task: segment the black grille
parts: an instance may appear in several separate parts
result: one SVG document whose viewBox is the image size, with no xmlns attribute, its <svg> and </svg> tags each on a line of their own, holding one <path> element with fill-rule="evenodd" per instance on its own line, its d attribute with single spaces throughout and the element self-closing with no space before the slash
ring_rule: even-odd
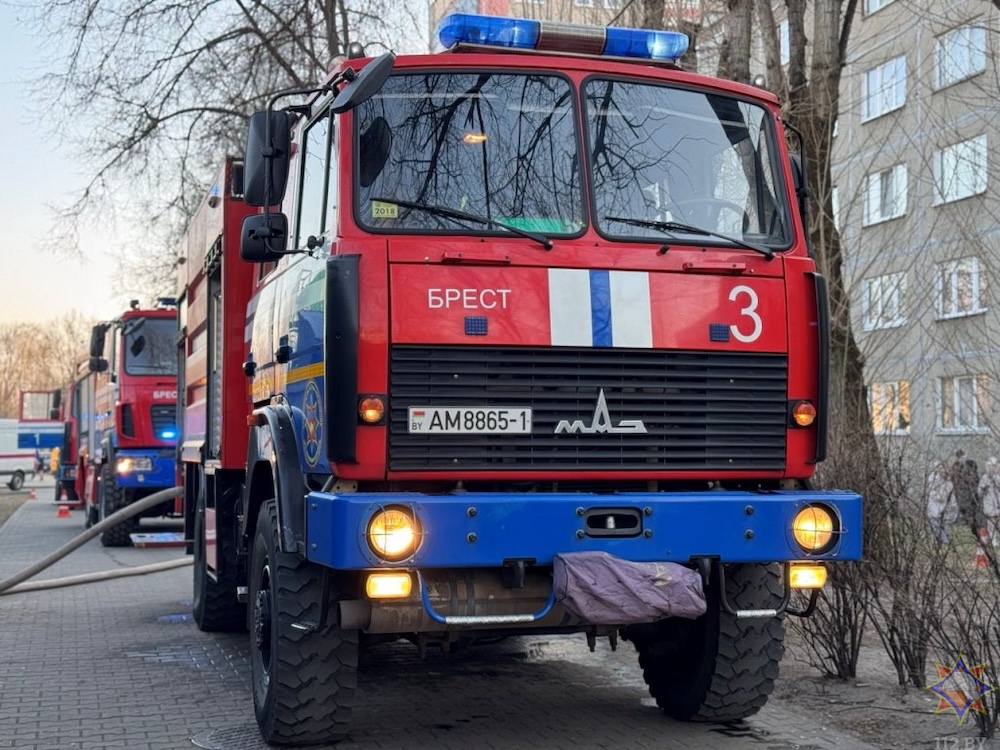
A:
<svg viewBox="0 0 1000 750">
<path fill-rule="evenodd" d="M 783 354 L 570 348 L 516 348 L 395 346 L 391 348 L 389 463 L 392 470 L 719 470 L 726 471 L 784 469 L 785 462 L 785 434 L 787 427 L 787 358 Z M 530 407 L 533 411 L 532 434 L 409 434 L 407 409 L 412 406 L 505 408 Z M 561 421 L 592 426 L 602 389 L 612 427 L 628 420 L 642 420 L 646 433 L 555 432 Z"/>
<path fill-rule="evenodd" d="M 158 437 L 162 436 L 165 430 L 176 435 L 176 404 L 159 404 L 151 406 L 151 416 L 153 428 L 153 433 Z"/>
</svg>

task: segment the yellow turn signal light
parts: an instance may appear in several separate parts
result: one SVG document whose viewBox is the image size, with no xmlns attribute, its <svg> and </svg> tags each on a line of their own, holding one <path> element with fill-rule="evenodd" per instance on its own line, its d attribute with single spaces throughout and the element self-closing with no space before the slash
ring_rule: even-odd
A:
<svg viewBox="0 0 1000 750">
<path fill-rule="evenodd" d="M 807 553 L 818 554 L 829 550 L 836 541 L 835 534 L 838 524 L 832 511 L 823 505 L 815 504 L 800 509 L 794 518 L 792 530 L 796 543 Z"/>
<path fill-rule="evenodd" d="M 385 413 L 385 404 L 383 398 L 376 396 L 369 396 L 362 399 L 359 404 L 359 415 L 362 421 L 369 424 L 376 424 L 383 420 Z"/>
<path fill-rule="evenodd" d="M 409 596 L 412 590 L 412 579 L 408 572 L 387 572 L 385 573 L 376 573 L 369 575 L 366 584 L 366 593 L 370 599 L 386 599 L 405 598 Z"/>
<path fill-rule="evenodd" d="M 792 406 L 791 415 L 793 421 L 797 426 L 804 427 L 810 426 L 816 420 L 817 412 L 815 405 L 809 401 L 798 401 Z"/>
<path fill-rule="evenodd" d="M 370 519 L 367 528 L 368 542 L 375 554 L 387 561 L 397 561 L 412 555 L 418 545 L 419 537 L 419 528 L 415 518 L 406 510 L 397 506 L 379 509 Z"/>
<path fill-rule="evenodd" d="M 789 568 L 789 584 L 792 589 L 819 589 L 823 587 L 827 579 L 827 571 L 824 565 L 808 564 L 800 564 L 792 563 Z"/>
</svg>

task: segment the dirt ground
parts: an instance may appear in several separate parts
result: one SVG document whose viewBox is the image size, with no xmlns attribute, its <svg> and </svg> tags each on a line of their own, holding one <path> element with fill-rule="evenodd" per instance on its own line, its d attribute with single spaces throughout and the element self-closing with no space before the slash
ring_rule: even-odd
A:
<svg viewBox="0 0 1000 750">
<path fill-rule="evenodd" d="M 936 713 L 940 698 L 933 691 L 913 687 L 901 688 L 897 685 L 896 672 L 873 631 L 865 633 L 869 643 L 862 647 L 857 679 L 846 682 L 824 677 L 810 664 L 805 650 L 794 631 L 789 630 L 787 648 L 773 698 L 801 708 L 803 714 L 884 750 L 1000 750 L 1000 740 L 980 740 L 973 716 L 969 711 L 960 726 L 955 710 Z M 928 684 L 938 681 L 934 659 L 928 662 Z M 951 656 L 950 668 L 958 658 Z"/>
<path fill-rule="evenodd" d="M 29 497 L 29 491 L 25 490 L 13 492 L 5 487 L 0 487 L 0 525 L 3 525 L 6 521 Z"/>
</svg>

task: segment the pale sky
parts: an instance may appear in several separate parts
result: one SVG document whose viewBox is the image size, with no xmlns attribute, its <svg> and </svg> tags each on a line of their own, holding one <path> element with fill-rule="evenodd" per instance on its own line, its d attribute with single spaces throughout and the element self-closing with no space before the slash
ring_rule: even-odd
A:
<svg viewBox="0 0 1000 750">
<path fill-rule="evenodd" d="M 66 256 L 40 252 L 37 241 L 52 230 L 51 214 L 46 210 L 46 203 L 66 203 L 67 188 L 83 185 L 82 166 L 67 153 L 59 153 L 47 142 L 45 128 L 33 119 L 44 108 L 32 103 L 26 83 L 53 54 L 17 20 L 25 14 L 0 1 L 0 144 L 0 211 L 2 231 L 0 238 L 0 325 L 16 322 L 43 322 L 75 309 L 88 318 L 110 319 L 127 307 L 127 300 L 113 298 L 111 291 L 113 263 L 104 251 L 114 240 L 93 233 L 81 239 L 84 263 Z"/>
</svg>

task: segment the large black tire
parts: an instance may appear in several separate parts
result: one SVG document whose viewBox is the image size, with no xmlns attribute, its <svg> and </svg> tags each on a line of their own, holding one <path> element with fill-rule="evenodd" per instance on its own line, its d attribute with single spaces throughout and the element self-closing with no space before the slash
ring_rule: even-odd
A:
<svg viewBox="0 0 1000 750">
<path fill-rule="evenodd" d="M 278 545 L 277 514 L 274 500 L 269 500 L 261 507 L 252 551 L 249 587 L 251 612 L 251 661 L 252 687 L 256 718 L 263 738 L 268 743 L 286 745 L 309 745 L 333 742 L 346 736 L 355 699 L 358 661 L 358 631 L 340 629 L 336 623 L 335 604 L 337 593 L 329 585 L 330 605 L 325 625 L 319 626 L 323 586 L 323 569 L 292 554 L 279 552 Z"/>
<path fill-rule="evenodd" d="M 23 471 L 15 471 L 8 482 L 8 487 L 13 491 L 18 491 L 23 487 L 25 478 Z"/>
<path fill-rule="evenodd" d="M 193 617 L 200 630 L 207 632 L 228 632 L 246 629 L 246 605 L 238 601 L 237 594 L 236 551 L 233 529 L 217 529 L 216 545 L 218 570 L 214 579 L 206 567 L 206 532 L 204 475 L 200 485 L 194 524 L 193 555 Z"/>
<path fill-rule="evenodd" d="M 116 486 L 110 462 L 102 465 L 99 494 L 99 522 L 128 505 L 128 499 L 124 488 Z M 113 526 L 103 532 L 100 538 L 103 547 L 126 547 L 131 545 L 130 535 L 138 526 L 138 519 L 132 517 Z"/>
<path fill-rule="evenodd" d="M 669 619 L 649 627 L 626 629 L 625 636 L 634 642 L 649 691 L 665 714 L 683 721 L 724 722 L 737 721 L 755 713 L 763 707 L 773 689 L 783 651 L 784 631 L 783 616 L 738 619 L 721 608 L 717 584 L 707 590 L 708 608 L 706 614 L 695 620 Z M 726 587 L 729 601 L 734 609 L 776 609 L 784 595 L 779 565 L 726 565 Z"/>
</svg>

